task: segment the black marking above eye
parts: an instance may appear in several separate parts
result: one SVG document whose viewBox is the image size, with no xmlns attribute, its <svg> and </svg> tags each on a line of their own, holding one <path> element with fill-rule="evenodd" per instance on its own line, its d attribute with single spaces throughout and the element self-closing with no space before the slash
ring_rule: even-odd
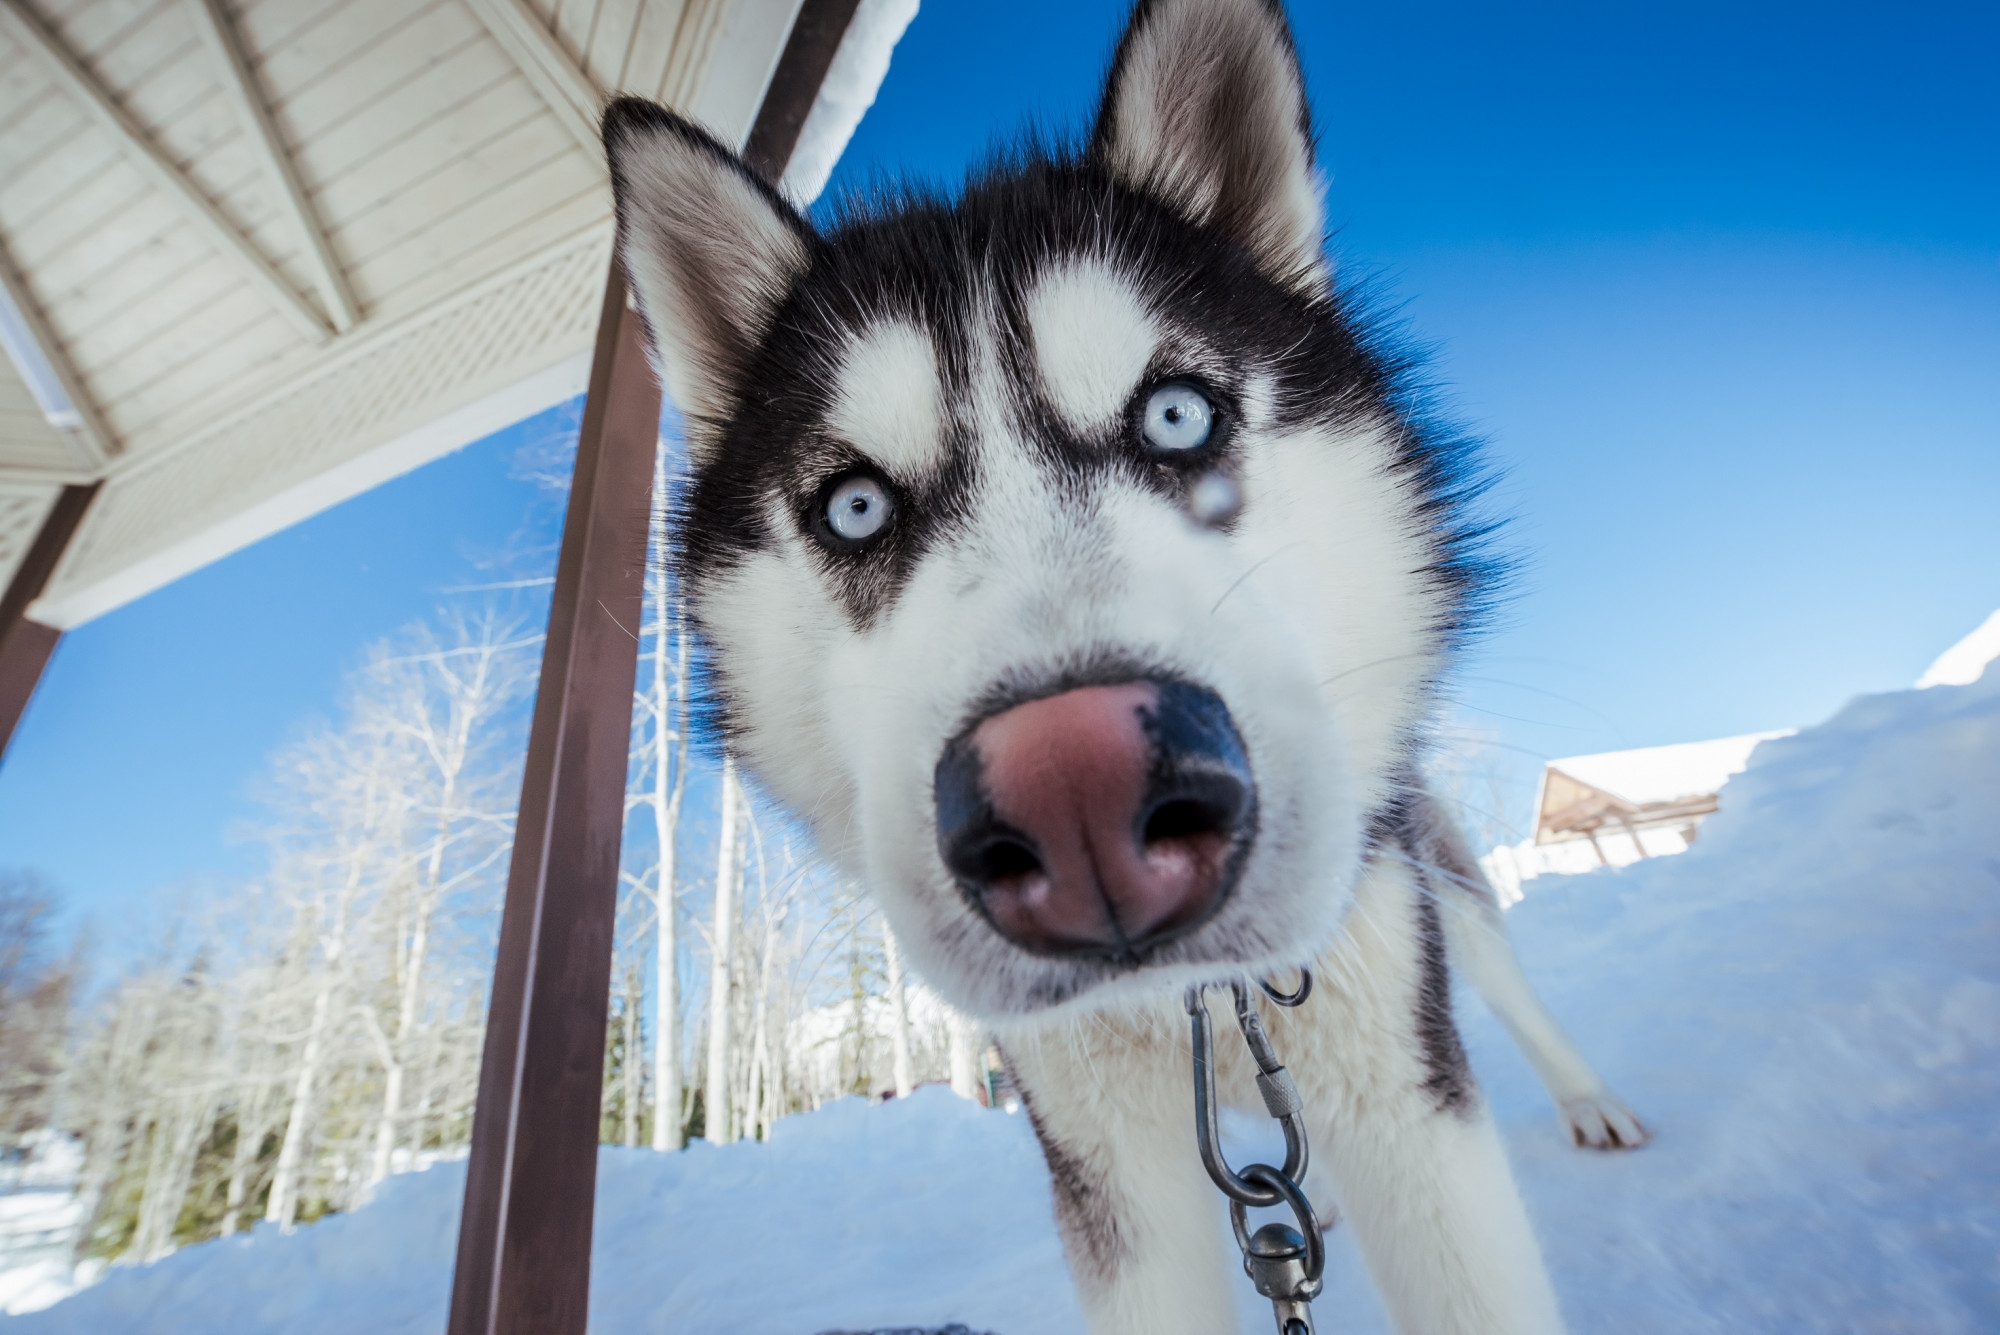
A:
<svg viewBox="0 0 2000 1335">
<path fill-rule="evenodd" d="M 871 472 L 853 472 L 840 477 L 824 490 L 818 518 L 825 534 L 835 546 L 858 549 L 874 541 L 888 529 L 895 516 L 895 503 L 888 486 Z"/>
</svg>

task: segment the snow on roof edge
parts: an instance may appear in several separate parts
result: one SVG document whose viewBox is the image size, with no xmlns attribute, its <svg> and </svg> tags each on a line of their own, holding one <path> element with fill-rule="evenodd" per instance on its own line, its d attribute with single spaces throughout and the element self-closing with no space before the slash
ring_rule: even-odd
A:
<svg viewBox="0 0 2000 1335">
<path fill-rule="evenodd" d="M 1968 685 L 1978 680 L 1991 662 L 2000 657 L 2000 611 L 1995 611 L 1969 634 L 1942 653 L 1915 683 L 1916 689 L 1926 689 L 1940 685 Z"/>
<path fill-rule="evenodd" d="M 918 11 L 920 0 L 860 0 L 809 112 L 779 188 L 797 207 L 804 208 L 820 195 L 863 116 L 873 104 L 889 68 L 893 50 Z"/>
<path fill-rule="evenodd" d="M 1729 777 L 1743 770 L 1756 746 L 1763 741 L 1791 735 L 1796 729 L 1784 729 L 1685 743 L 1548 760 L 1546 770 L 1559 770 L 1573 779 L 1634 803 L 1662 802 L 1717 792 Z"/>
</svg>

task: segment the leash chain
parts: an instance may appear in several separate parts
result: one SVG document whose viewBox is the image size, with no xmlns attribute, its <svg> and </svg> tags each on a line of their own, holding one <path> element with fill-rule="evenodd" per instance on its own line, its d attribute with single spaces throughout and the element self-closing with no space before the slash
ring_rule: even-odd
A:
<svg viewBox="0 0 2000 1335">
<path fill-rule="evenodd" d="M 1229 1200 L 1230 1220 L 1247 1272 L 1259 1293 L 1272 1301 L 1279 1335 L 1315 1335 L 1309 1305 L 1320 1292 L 1325 1259 L 1323 1239 L 1313 1210 L 1299 1186 L 1308 1168 L 1309 1152 L 1300 1098 L 1291 1076 L 1279 1060 L 1243 983 L 1231 982 L 1237 1023 L 1258 1067 L 1257 1084 L 1270 1115 L 1280 1123 L 1287 1150 L 1282 1168 L 1255 1162 L 1238 1171 L 1228 1166 L 1220 1146 L 1211 1024 L 1202 984 L 1186 989 L 1185 1006 L 1192 1022 L 1195 1114 L 1198 1149 L 1207 1174 Z M 1299 1225 L 1296 1229 L 1279 1221 L 1263 1225 L 1253 1234 L 1248 1230 L 1247 1209 L 1288 1205 Z M 1311 994 L 1311 972 L 1301 968 L 1301 983 L 1294 993 L 1280 993 L 1264 980 L 1257 986 L 1280 1006 L 1297 1007 Z"/>
</svg>

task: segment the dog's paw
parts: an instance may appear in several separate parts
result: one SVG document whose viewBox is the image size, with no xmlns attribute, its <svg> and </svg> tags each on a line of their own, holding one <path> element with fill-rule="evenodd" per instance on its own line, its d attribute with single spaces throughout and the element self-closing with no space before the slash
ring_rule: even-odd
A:
<svg viewBox="0 0 2000 1335">
<path fill-rule="evenodd" d="M 1594 1093 L 1560 1100 L 1560 1119 L 1565 1131 L 1577 1147 L 1604 1150 L 1636 1149 L 1648 1142 L 1649 1133 L 1634 1113 L 1606 1088 Z"/>
</svg>

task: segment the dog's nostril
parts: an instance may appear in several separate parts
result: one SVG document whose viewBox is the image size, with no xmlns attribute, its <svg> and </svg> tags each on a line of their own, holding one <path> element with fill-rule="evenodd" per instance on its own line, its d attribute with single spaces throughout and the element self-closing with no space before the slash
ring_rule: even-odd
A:
<svg viewBox="0 0 2000 1335">
<path fill-rule="evenodd" d="M 1161 802 L 1148 815 L 1142 831 L 1142 842 L 1148 846 L 1170 840 L 1184 840 L 1206 835 L 1229 837 L 1235 813 L 1210 802 L 1184 798 Z"/>
<path fill-rule="evenodd" d="M 979 848 L 967 860 L 963 870 L 976 882 L 987 884 L 1033 875 L 1043 870 L 1041 861 L 1031 849 L 1016 840 L 1004 839 L 991 842 Z"/>
</svg>

